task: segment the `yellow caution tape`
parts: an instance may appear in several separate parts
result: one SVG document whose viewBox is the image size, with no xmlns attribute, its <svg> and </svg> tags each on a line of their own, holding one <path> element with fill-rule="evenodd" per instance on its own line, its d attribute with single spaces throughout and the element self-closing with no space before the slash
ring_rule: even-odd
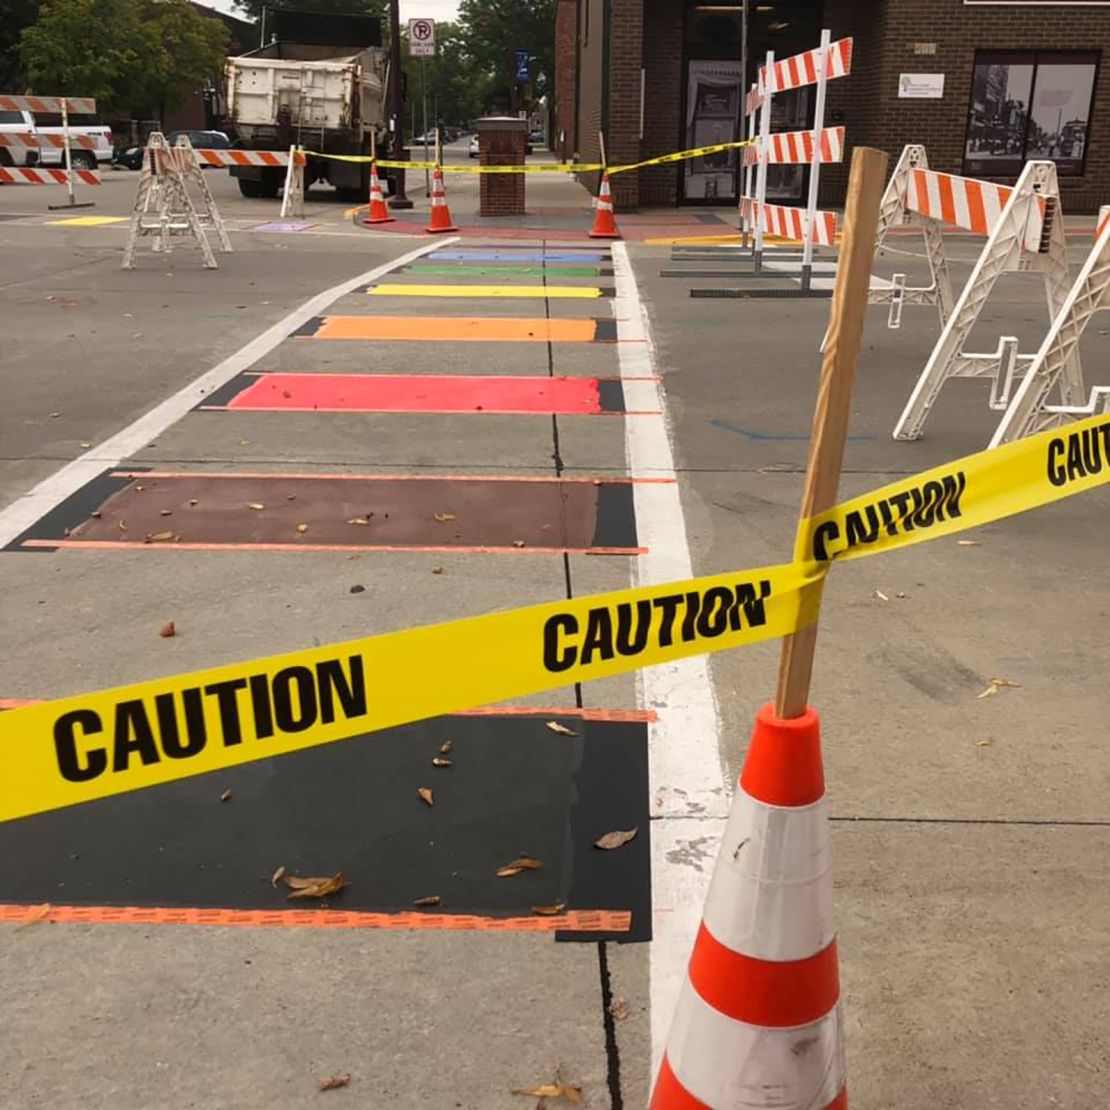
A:
<svg viewBox="0 0 1110 1110">
<path fill-rule="evenodd" d="M 296 751 L 380 729 L 528 694 L 601 678 L 700 653 L 781 637 L 815 619 L 824 569 L 785 565 L 533 606 L 275 656 L 38 704 L 0 714 L 0 822 Z"/>
<path fill-rule="evenodd" d="M 538 605 L 336 644 L 51 701 L 0 714 L 0 822 L 292 752 L 385 728 L 701 654 L 735 648 L 795 632 L 816 620 L 824 578 L 834 560 L 858 558 L 976 527 L 1110 482 L 1110 418 L 1103 415 L 967 457 L 840 504 L 800 527 L 794 563 Z"/>
<path fill-rule="evenodd" d="M 601 163 L 531 163 L 520 165 L 498 165 L 440 164 L 433 161 L 403 161 L 376 159 L 368 155 L 338 155 L 306 150 L 307 155 L 317 158 L 354 163 L 368 163 L 376 161 L 377 167 L 391 169 L 432 170 L 438 168 L 445 173 L 468 174 L 576 173 L 599 172 L 607 168 Z M 631 164 L 608 166 L 608 174 L 613 175 L 651 166 L 677 162 L 750 145 L 751 139 L 734 142 L 711 145 L 655 157 Z"/>
</svg>

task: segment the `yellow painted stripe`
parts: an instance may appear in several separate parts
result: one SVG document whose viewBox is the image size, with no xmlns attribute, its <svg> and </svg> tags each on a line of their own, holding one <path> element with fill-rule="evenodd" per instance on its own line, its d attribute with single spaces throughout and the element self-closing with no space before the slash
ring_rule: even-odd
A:
<svg viewBox="0 0 1110 1110">
<path fill-rule="evenodd" d="M 94 227 L 108 225 L 127 221 L 127 217 L 91 216 L 83 216 L 47 221 L 47 226 Z"/>
<path fill-rule="evenodd" d="M 601 296 L 601 290 L 596 287 L 525 285 L 413 284 L 385 283 L 370 287 L 368 292 L 373 295 L 422 297 L 471 298 L 541 298 L 564 299 L 596 299 Z"/>
</svg>

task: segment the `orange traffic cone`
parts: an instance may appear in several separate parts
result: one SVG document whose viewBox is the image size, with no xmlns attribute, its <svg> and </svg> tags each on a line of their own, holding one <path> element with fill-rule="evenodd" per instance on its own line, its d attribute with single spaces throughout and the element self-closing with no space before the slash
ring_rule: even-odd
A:
<svg viewBox="0 0 1110 1110">
<path fill-rule="evenodd" d="M 372 225 L 395 221 L 395 217 L 391 216 L 384 196 L 380 180 L 378 176 L 376 162 L 371 162 L 370 175 L 369 204 L 369 215 L 362 221 L 366 225 Z"/>
<path fill-rule="evenodd" d="M 604 173 L 602 177 L 599 193 L 596 199 L 594 226 L 588 235 L 592 238 L 602 238 L 617 239 L 621 238 L 615 222 L 613 205 L 608 174 Z"/>
<path fill-rule="evenodd" d="M 832 919 L 832 885 L 827 818 L 817 713 L 811 709 L 795 720 L 777 718 L 771 705 L 760 710 L 720 850 L 686 978 L 682 988 L 650 1106 L 652 1110 L 687 1110 L 741 1106 L 755 1110 L 777 1107 L 847 1110 L 837 951 Z"/>
<path fill-rule="evenodd" d="M 433 171 L 433 177 L 429 226 L 425 230 L 429 233 L 453 232 L 459 230 L 453 224 L 445 197 L 441 167 L 436 166 Z"/>
</svg>

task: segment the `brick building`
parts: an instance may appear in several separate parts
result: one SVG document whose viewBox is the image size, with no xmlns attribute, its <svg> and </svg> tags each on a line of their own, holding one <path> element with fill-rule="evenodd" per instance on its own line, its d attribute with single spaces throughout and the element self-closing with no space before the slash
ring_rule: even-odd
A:
<svg viewBox="0 0 1110 1110">
<path fill-rule="evenodd" d="M 907 142 L 924 142 L 933 169 L 1012 182 L 1025 159 L 1051 158 L 1057 162 L 1065 212 L 1089 212 L 1110 201 L 1110 79 L 1100 74 L 1101 46 L 1110 44 L 1110 0 L 822 0 L 749 0 L 747 73 L 741 78 L 741 0 L 556 0 L 555 135 L 561 155 L 594 162 L 598 153 L 597 131 L 604 130 L 611 163 L 626 162 L 738 137 L 742 97 L 769 49 L 780 59 L 816 46 L 823 26 L 836 38 L 854 37 L 852 76 L 829 83 L 826 124 L 844 124 L 849 152 L 854 144 L 873 145 L 896 155 Z M 619 175 L 612 180 L 618 207 L 734 202 L 737 195 L 737 158 L 724 163 L 699 160 Z M 812 89 L 776 95 L 774 131 L 812 125 Z M 778 166 L 771 171 L 768 199 L 784 203 L 802 200 L 806 169 Z M 821 173 L 821 204 L 842 203 L 848 160 Z"/>
</svg>

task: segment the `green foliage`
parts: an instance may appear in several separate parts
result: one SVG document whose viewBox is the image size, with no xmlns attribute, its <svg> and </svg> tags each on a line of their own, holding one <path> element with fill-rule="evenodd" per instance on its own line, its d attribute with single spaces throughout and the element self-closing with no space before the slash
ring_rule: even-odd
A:
<svg viewBox="0 0 1110 1110">
<path fill-rule="evenodd" d="M 437 55 L 424 60 L 428 105 L 428 126 L 434 127 L 438 119 L 445 124 L 465 125 L 485 112 L 487 104 L 496 96 L 497 79 L 469 54 L 464 29 L 457 23 L 439 23 L 436 29 Z M 412 105 L 416 105 L 416 132 L 423 126 L 421 99 L 421 59 L 410 57 L 406 41 L 402 46 L 402 64 L 407 80 L 406 132 L 411 131 Z"/>
<path fill-rule="evenodd" d="M 34 23 L 38 16 L 41 0 L 0 0 L 0 92 L 21 93 L 26 83 L 19 53 L 19 42 L 21 31 Z"/>
<path fill-rule="evenodd" d="M 21 33 L 20 55 L 28 78 L 36 89 L 50 95 L 94 96 L 100 110 L 164 110 L 180 105 L 187 95 L 209 80 L 219 81 L 224 67 L 228 31 L 219 20 L 202 17 L 186 0 L 45 0 L 36 22 Z"/>
<path fill-rule="evenodd" d="M 555 0 L 461 0 L 460 9 L 461 37 L 472 65 L 490 79 L 489 93 L 494 100 L 483 109 L 503 110 L 510 107 L 515 79 L 515 52 L 525 49 L 531 56 L 531 100 L 537 100 L 552 89 L 554 76 L 554 46 Z"/>
</svg>

